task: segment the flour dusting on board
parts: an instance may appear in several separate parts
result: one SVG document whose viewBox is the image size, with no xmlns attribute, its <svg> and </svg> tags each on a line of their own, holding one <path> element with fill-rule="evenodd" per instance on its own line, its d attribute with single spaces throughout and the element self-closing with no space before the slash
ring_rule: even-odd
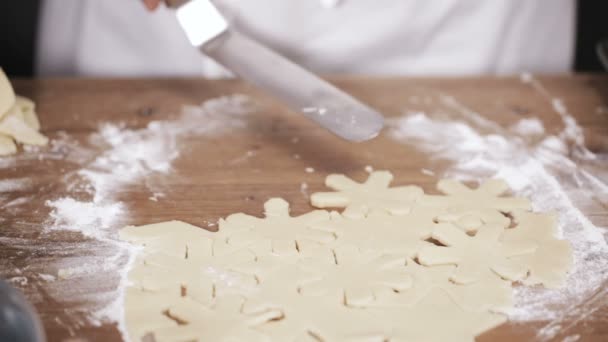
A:
<svg viewBox="0 0 608 342">
<path fill-rule="evenodd" d="M 109 228 L 116 228 L 127 211 L 116 196 L 124 185 L 140 182 L 153 173 L 166 174 L 170 172 L 172 163 L 179 155 L 179 138 L 188 135 L 203 135 L 220 134 L 228 130 L 245 126 L 242 116 L 251 110 L 251 101 L 243 94 L 206 101 L 200 106 L 184 106 L 180 117 L 172 121 L 151 121 L 146 128 L 136 130 L 126 129 L 123 125 L 105 124 L 100 127 L 99 131 L 91 136 L 91 142 L 105 150 L 85 166 L 66 178 L 69 188 L 88 193 L 93 199 L 84 202 L 75 198 L 67 197 L 47 201 L 46 205 L 53 209 L 51 213 L 51 228 L 56 229 L 80 231 L 87 236 L 99 238 L 108 236 L 105 230 Z M 161 197 L 157 192 L 151 191 L 152 196 Z"/>
<path fill-rule="evenodd" d="M 480 180 L 490 177 L 505 179 L 515 193 L 531 199 L 535 210 L 546 212 L 554 211 L 559 214 L 560 234 L 572 243 L 575 263 L 566 284 L 562 288 L 555 290 L 525 287 L 516 287 L 516 307 L 508 313 L 511 320 L 518 321 L 538 320 L 551 322 L 536 336 L 540 340 L 549 340 L 564 329 L 555 327 L 574 312 L 554 308 L 567 302 L 580 313 L 595 308 L 583 305 L 608 279 L 608 247 L 605 240 L 606 227 L 596 227 L 581 211 L 577 206 L 583 199 L 600 198 L 606 194 L 607 184 L 585 168 L 594 164 L 597 170 L 608 170 L 608 166 L 585 148 L 582 130 L 561 100 L 552 98 L 544 88 L 536 89 L 551 102 L 552 107 L 563 123 L 564 129 L 557 135 L 544 136 L 544 125 L 536 118 L 521 120 L 508 130 L 499 129 L 483 134 L 479 132 L 492 126 L 486 125 L 482 116 L 472 119 L 458 115 L 458 119 L 434 119 L 422 112 L 412 112 L 391 123 L 390 133 L 396 140 L 411 144 L 438 159 L 452 161 L 444 176 L 467 180 Z M 542 88 L 539 81 L 529 75 L 522 80 Z M 470 125 L 462 120 L 475 123 Z M 467 115 L 475 114 L 469 110 Z"/>
<path fill-rule="evenodd" d="M 124 324 L 124 291 L 127 281 L 127 272 L 137 253 L 138 248 L 117 240 L 117 230 L 128 223 L 130 207 L 121 201 L 121 194 L 133 185 L 144 185 L 150 190 L 150 197 L 157 201 L 165 196 L 157 190 L 153 175 L 169 175 L 172 171 L 172 164 L 180 156 L 181 138 L 196 136 L 216 136 L 247 126 L 247 114 L 255 110 L 255 103 L 246 95 L 232 95 L 209 100 L 198 106 L 184 106 L 176 119 L 150 122 L 145 128 L 131 129 L 122 124 L 110 123 L 103 124 L 84 141 L 78 141 L 66 133 L 57 133 L 48 148 L 29 151 L 0 161 L 0 168 L 14 168 L 24 164 L 35 164 L 39 169 L 45 160 L 61 160 L 72 166 L 54 185 L 63 196 L 56 198 L 28 198 L 30 202 L 41 201 L 49 208 L 50 212 L 43 231 L 38 233 L 47 236 L 37 240 L 25 240 L 2 238 L 1 242 L 7 241 L 15 248 L 29 249 L 41 246 L 46 237 L 52 238 L 57 234 L 75 234 L 74 238 L 49 247 L 45 244 L 41 250 L 57 250 L 57 261 L 41 268 L 35 266 L 30 280 L 35 279 L 44 289 L 45 295 L 62 302 L 67 301 L 72 302 L 71 309 L 56 316 L 55 322 L 66 329 L 71 336 L 76 336 L 79 327 L 116 322 L 123 337 L 126 330 Z M 0 197 L 4 192 L 16 194 L 33 186 L 32 179 L 15 178 L 0 181 Z M 94 291 L 79 290 L 66 284 L 76 282 L 112 284 Z M 0 201 L 3 208 L 15 209 L 28 203 L 21 198 L 13 199 L 9 197 Z M 30 286 L 18 267 L 14 283 L 24 287 Z"/>
</svg>

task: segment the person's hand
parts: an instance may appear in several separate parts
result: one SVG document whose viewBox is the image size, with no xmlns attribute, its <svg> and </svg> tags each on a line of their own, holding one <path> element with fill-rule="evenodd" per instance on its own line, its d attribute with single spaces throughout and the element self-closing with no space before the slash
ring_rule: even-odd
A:
<svg viewBox="0 0 608 342">
<path fill-rule="evenodd" d="M 161 2 L 161 0 L 143 0 L 144 5 L 145 5 L 148 10 L 152 11 L 156 10 L 159 6 Z"/>
</svg>

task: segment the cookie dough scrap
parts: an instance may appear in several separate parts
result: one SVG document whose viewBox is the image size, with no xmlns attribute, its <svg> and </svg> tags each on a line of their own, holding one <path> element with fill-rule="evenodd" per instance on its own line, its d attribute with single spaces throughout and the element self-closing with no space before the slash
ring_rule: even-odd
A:
<svg viewBox="0 0 608 342">
<path fill-rule="evenodd" d="M 34 102 L 26 98 L 20 96 L 16 96 L 10 83 L 3 71 L 0 68 L 0 156 L 5 155 L 16 154 L 17 148 L 13 140 L 26 145 L 36 145 L 40 146 L 48 144 L 48 139 L 39 133 L 40 125 L 38 118 L 35 112 L 35 106 Z"/>
<path fill-rule="evenodd" d="M 345 208 L 343 215 L 349 218 L 360 218 L 365 216 L 372 211 L 384 211 L 393 214 L 405 214 L 409 211 L 414 201 L 423 194 L 422 188 L 415 186 L 388 187 L 393 179 L 393 175 L 387 171 L 375 171 L 370 174 L 367 180 L 363 183 L 358 183 L 343 175 L 336 174 L 330 175 L 326 178 L 325 184 L 336 192 L 324 192 L 312 194 L 310 198 L 312 205 L 318 208 Z"/>
<path fill-rule="evenodd" d="M 327 243 L 334 240 L 335 236 L 328 232 L 311 229 L 311 225 L 329 219 L 329 213 L 320 209 L 297 217 L 290 217 L 289 212 L 289 205 L 285 200 L 278 198 L 272 198 L 264 204 L 265 218 L 259 218 L 240 214 L 235 217 L 229 216 L 226 220 L 220 221 L 220 230 L 231 230 L 236 231 L 227 238 L 228 243 L 234 246 L 251 249 L 258 255 L 273 253 L 284 256 L 298 254 L 298 241 L 313 241 L 321 243 Z"/>
<path fill-rule="evenodd" d="M 4 156 L 14 154 L 17 152 L 17 147 L 13 140 L 13 139 L 8 136 L 7 136 L 0 134 L 0 156 Z"/>
<path fill-rule="evenodd" d="M 0 68 L 0 118 L 2 118 L 4 113 L 5 113 L 14 105 L 15 101 L 15 94 L 12 86 L 2 68 Z"/>
<path fill-rule="evenodd" d="M 451 264 L 458 266 L 449 279 L 460 284 L 466 284 L 474 282 L 488 275 L 494 274 L 508 280 L 515 281 L 523 279 L 530 268 L 526 265 L 511 258 L 515 256 L 532 253 L 537 249 L 537 244 L 529 240 L 522 240 L 511 242 L 499 240 L 504 230 L 499 224 L 488 224 L 479 228 L 475 236 L 470 236 L 458 228 L 449 223 L 439 224 L 431 236 L 445 246 L 428 246 L 423 248 L 417 256 L 420 263 L 427 266 Z"/>
</svg>

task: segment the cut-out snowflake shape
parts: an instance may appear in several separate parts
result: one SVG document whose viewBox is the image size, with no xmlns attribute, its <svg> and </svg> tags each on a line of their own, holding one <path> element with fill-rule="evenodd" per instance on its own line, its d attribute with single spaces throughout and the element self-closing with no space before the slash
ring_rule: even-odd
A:
<svg viewBox="0 0 608 342">
<path fill-rule="evenodd" d="M 477 189 L 472 189 L 466 186 L 459 181 L 446 179 L 438 182 L 437 187 L 446 196 L 438 195 L 425 195 L 418 200 L 421 205 L 439 206 L 447 208 L 468 209 L 478 210 L 479 209 L 492 208 L 504 212 L 509 212 L 518 209 L 523 209 L 528 210 L 532 207 L 530 201 L 524 198 L 510 197 L 499 197 L 509 190 L 508 186 L 504 181 L 496 179 L 491 179 L 482 184 Z"/>
<path fill-rule="evenodd" d="M 178 294 L 171 292 L 155 292 L 145 291 L 132 287 L 126 288 L 125 305 L 125 320 L 127 324 L 128 334 L 131 341 L 140 341 L 155 329 L 178 326 L 176 322 L 162 313 L 167 311 L 172 302 L 179 298 Z"/>
<path fill-rule="evenodd" d="M 272 253 L 280 255 L 293 255 L 298 253 L 298 241 L 308 240 L 326 244 L 334 240 L 335 236 L 328 232 L 310 229 L 310 225 L 329 219 L 329 213 L 320 209 L 297 217 L 290 217 L 289 212 L 289 205 L 284 199 L 275 198 L 265 202 L 265 218 L 259 218 L 240 214 L 235 218 L 231 215 L 224 221 L 220 222 L 220 230 L 224 229 L 236 231 L 226 239 L 230 245 L 252 249 L 257 256 Z"/>
<path fill-rule="evenodd" d="M 500 212 L 492 208 L 476 209 L 449 208 L 447 212 L 436 217 L 437 222 L 449 222 L 467 232 L 476 232 L 478 228 L 486 224 L 497 224 L 504 228 L 510 227 L 510 219 Z"/>
<path fill-rule="evenodd" d="M 177 321 L 180 325 L 154 329 L 152 332 L 156 340 L 163 341 L 271 341 L 268 336 L 254 328 L 281 316 L 279 311 L 267 311 L 258 315 L 243 315 L 241 310 L 244 299 L 237 296 L 228 296 L 215 299 L 211 307 L 207 307 L 187 298 L 179 298 L 168 308 L 167 315 Z"/>
<path fill-rule="evenodd" d="M 449 280 L 455 270 L 455 266 L 451 265 L 423 266 L 412 260 L 408 260 L 405 271 L 412 277 L 412 286 L 402 291 L 384 291 L 372 305 L 379 307 L 413 307 L 435 289 L 442 289 L 464 310 L 473 312 L 494 311 L 502 311 L 512 306 L 513 298 L 511 284 L 493 275 L 487 276 L 473 283 L 467 284 L 457 284 Z"/>
<path fill-rule="evenodd" d="M 212 250 L 202 249 L 196 253 L 190 252 L 187 256 L 177 257 L 159 252 L 148 253 L 145 249 L 128 276 L 133 285 L 147 291 L 153 291 L 157 292 L 168 291 L 187 296 L 201 303 L 208 303 L 212 301 L 213 297 L 230 294 L 247 294 L 257 283 L 255 277 L 235 271 L 234 267 L 241 264 L 255 260 L 255 256 L 252 252 L 228 247 L 219 240 L 214 242 Z"/>
<path fill-rule="evenodd" d="M 249 295 L 243 307 L 243 314 L 257 314 L 277 310 L 283 314 L 280 320 L 266 323 L 258 328 L 272 336 L 276 341 L 316 341 L 320 339 L 324 341 L 360 341 L 364 338 L 378 337 L 379 342 L 383 340 L 379 322 L 376 322 L 373 316 L 362 310 L 349 308 L 338 302 L 325 297 L 312 298 L 298 294 L 298 284 L 305 273 L 298 269 L 298 265 L 284 265 L 269 272 L 262 278 L 257 290 Z"/>
<path fill-rule="evenodd" d="M 537 244 L 531 241 L 504 242 L 499 240 L 504 230 L 499 224 L 488 224 L 479 228 L 476 236 L 468 236 L 464 231 L 449 224 L 445 223 L 437 226 L 431 236 L 446 246 L 426 246 L 418 253 L 418 260 L 425 266 L 453 264 L 458 266 L 450 279 L 457 283 L 464 284 L 476 281 L 493 272 L 505 279 L 516 281 L 522 279 L 527 274 L 528 268 L 523 264 L 512 259 L 511 257 L 531 253 L 536 249 Z"/>
<path fill-rule="evenodd" d="M 311 202 L 313 206 L 320 208 L 346 208 L 343 213 L 344 217 L 355 218 L 360 218 L 365 216 L 372 211 L 381 211 L 388 212 L 392 214 L 404 214 L 409 212 L 415 200 L 423 195 L 422 189 L 416 186 L 411 186 L 389 187 L 393 177 L 391 173 L 387 171 L 375 171 L 370 174 L 367 180 L 363 183 L 358 183 L 343 175 L 335 174 L 329 175 L 326 179 L 325 184 L 336 192 L 325 192 L 315 193 L 311 195 Z"/>
<path fill-rule="evenodd" d="M 499 325 L 506 321 L 506 317 L 488 312 L 473 312 L 465 311 L 456 304 L 444 290 L 434 289 L 412 307 L 400 307 L 377 309 L 369 309 L 372 313 L 386 324 L 387 340 L 403 342 L 409 341 L 442 342 L 446 341 L 473 342 L 476 335 Z"/>
<path fill-rule="evenodd" d="M 215 237 L 214 233 L 192 225 L 179 221 L 170 221 L 160 223 L 138 226 L 128 226 L 119 231 L 119 239 L 134 243 L 145 247 L 146 252 L 150 253 L 156 251 L 176 257 L 183 258 L 188 254 L 188 250 L 193 253 L 211 254 L 212 242 Z"/>
<path fill-rule="evenodd" d="M 519 241 L 527 241 L 531 240 L 537 243 L 538 247 L 534 253 L 513 257 L 512 259 L 528 266 L 530 275 L 521 281 L 527 285 L 533 285 L 542 284 L 549 288 L 557 288 L 565 281 L 568 271 L 572 263 L 572 250 L 569 242 L 565 240 L 559 240 L 555 238 L 557 229 L 557 220 L 555 215 L 541 214 L 522 211 L 514 211 L 513 215 L 516 226 L 505 231 L 502 237 L 502 241 L 513 243 Z"/>
<path fill-rule="evenodd" d="M 310 278 L 302 282 L 299 287 L 302 294 L 308 296 L 322 296 L 333 299 L 336 303 L 344 303 L 349 306 L 358 307 L 365 306 L 375 300 L 377 292 L 387 289 L 398 291 L 404 290 L 411 286 L 411 278 L 404 270 L 406 256 L 382 254 L 376 251 L 362 251 L 355 247 L 343 245 L 333 249 L 335 256 L 334 262 L 328 262 L 324 259 L 310 258 L 304 259 L 297 264 L 312 274 Z"/>
<path fill-rule="evenodd" d="M 415 257 L 420 249 L 429 243 L 424 240 L 430 237 L 435 224 L 432 220 L 432 215 L 427 216 L 410 214 L 398 216 L 380 212 L 374 212 L 363 218 L 355 219 L 345 218 L 341 216 L 335 216 L 330 220 L 312 226 L 312 228 L 331 232 L 335 234 L 337 239 L 331 246 L 348 245 L 356 246 L 363 251 L 380 251 L 384 253 L 406 255 L 410 257 Z"/>
</svg>

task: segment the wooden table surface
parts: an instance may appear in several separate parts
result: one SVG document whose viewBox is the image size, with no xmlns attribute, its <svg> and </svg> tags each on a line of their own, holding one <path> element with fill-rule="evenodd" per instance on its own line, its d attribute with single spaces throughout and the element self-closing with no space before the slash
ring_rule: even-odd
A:
<svg viewBox="0 0 608 342">
<path fill-rule="evenodd" d="M 126 128 L 143 128 L 149 121 L 174 118 L 183 104 L 197 104 L 208 98 L 237 93 L 250 95 L 260 103 L 260 111 L 246 116 L 247 127 L 215 136 L 187 137 L 181 143 L 180 157 L 173 162 L 174 172 L 168 175 L 152 175 L 167 196 L 160 201 L 150 201 L 149 178 L 123 186 L 114 195 L 129 208 L 128 223 L 136 225 L 174 219 L 202 226 L 234 212 L 245 212 L 260 216 L 263 202 L 270 197 L 282 196 L 289 201 L 295 215 L 311 209 L 300 189 L 301 182 L 307 182 L 310 192 L 322 190 L 324 177 L 330 173 L 345 173 L 359 180 L 365 179 L 365 165 L 391 170 L 395 175 L 395 184 L 417 184 L 432 193 L 438 177 L 421 174 L 421 168 L 433 169 L 439 176 L 448 165 L 447 161 L 436 160 L 411 146 L 399 143 L 384 135 L 370 142 L 355 144 L 342 141 L 299 116 L 287 112 L 280 106 L 248 85 L 236 80 L 209 81 L 197 79 L 115 80 L 67 79 L 63 80 L 14 80 L 16 92 L 35 99 L 44 133 L 53 139 L 68 136 L 77 144 L 86 145 L 90 135 L 106 122 L 124 123 Z M 0 159 L 0 179 L 29 178 L 32 183 L 25 189 L 0 189 L 0 275 L 6 279 L 22 275 L 30 281 L 18 286 L 34 304 L 41 316 L 50 341 L 76 340 L 107 341 L 121 339 L 116 326 L 108 322 L 96 327 L 85 319 L 89 304 L 86 295 L 111 292 L 119 282 L 112 270 L 102 270 L 84 279 L 70 279 L 51 282 L 38 281 L 37 274 L 58 272 L 54 265 L 63 260 L 100 260 L 104 258 L 102 242 L 84 238 L 77 232 L 44 230 L 49 218 L 49 209 L 44 202 L 66 195 L 87 198 L 87 192 L 66 188 L 65 175 L 83 167 L 83 162 L 70 157 L 78 151 L 67 146 L 40 160 L 29 153 L 12 159 L 10 163 Z M 465 106 L 505 127 L 524 117 L 536 116 L 543 121 L 548 135 L 559 131 L 564 127 L 546 94 L 515 78 L 410 79 L 397 78 L 333 78 L 333 82 L 381 111 L 388 117 L 396 117 L 407 111 L 433 111 L 438 105 L 437 98 L 443 94 L 452 96 Z M 584 129 L 588 149 L 604 158 L 608 155 L 608 77 L 597 75 L 538 77 L 551 97 L 561 98 Z M 608 296 L 597 295 L 598 309 L 583 319 L 572 317 L 554 339 L 561 341 L 565 336 L 580 335 L 579 341 L 608 341 Z M 481 336 L 480 341 L 532 340 L 545 322 L 505 323 Z M 578 203 L 590 220 L 599 226 L 608 227 L 608 204 L 590 198 L 588 203 Z M 17 210 L 10 210 L 3 205 L 20 198 L 28 198 Z M 248 151 L 254 151 L 256 156 L 237 163 Z M 313 167 L 317 172 L 305 173 L 305 167 Z"/>
</svg>

